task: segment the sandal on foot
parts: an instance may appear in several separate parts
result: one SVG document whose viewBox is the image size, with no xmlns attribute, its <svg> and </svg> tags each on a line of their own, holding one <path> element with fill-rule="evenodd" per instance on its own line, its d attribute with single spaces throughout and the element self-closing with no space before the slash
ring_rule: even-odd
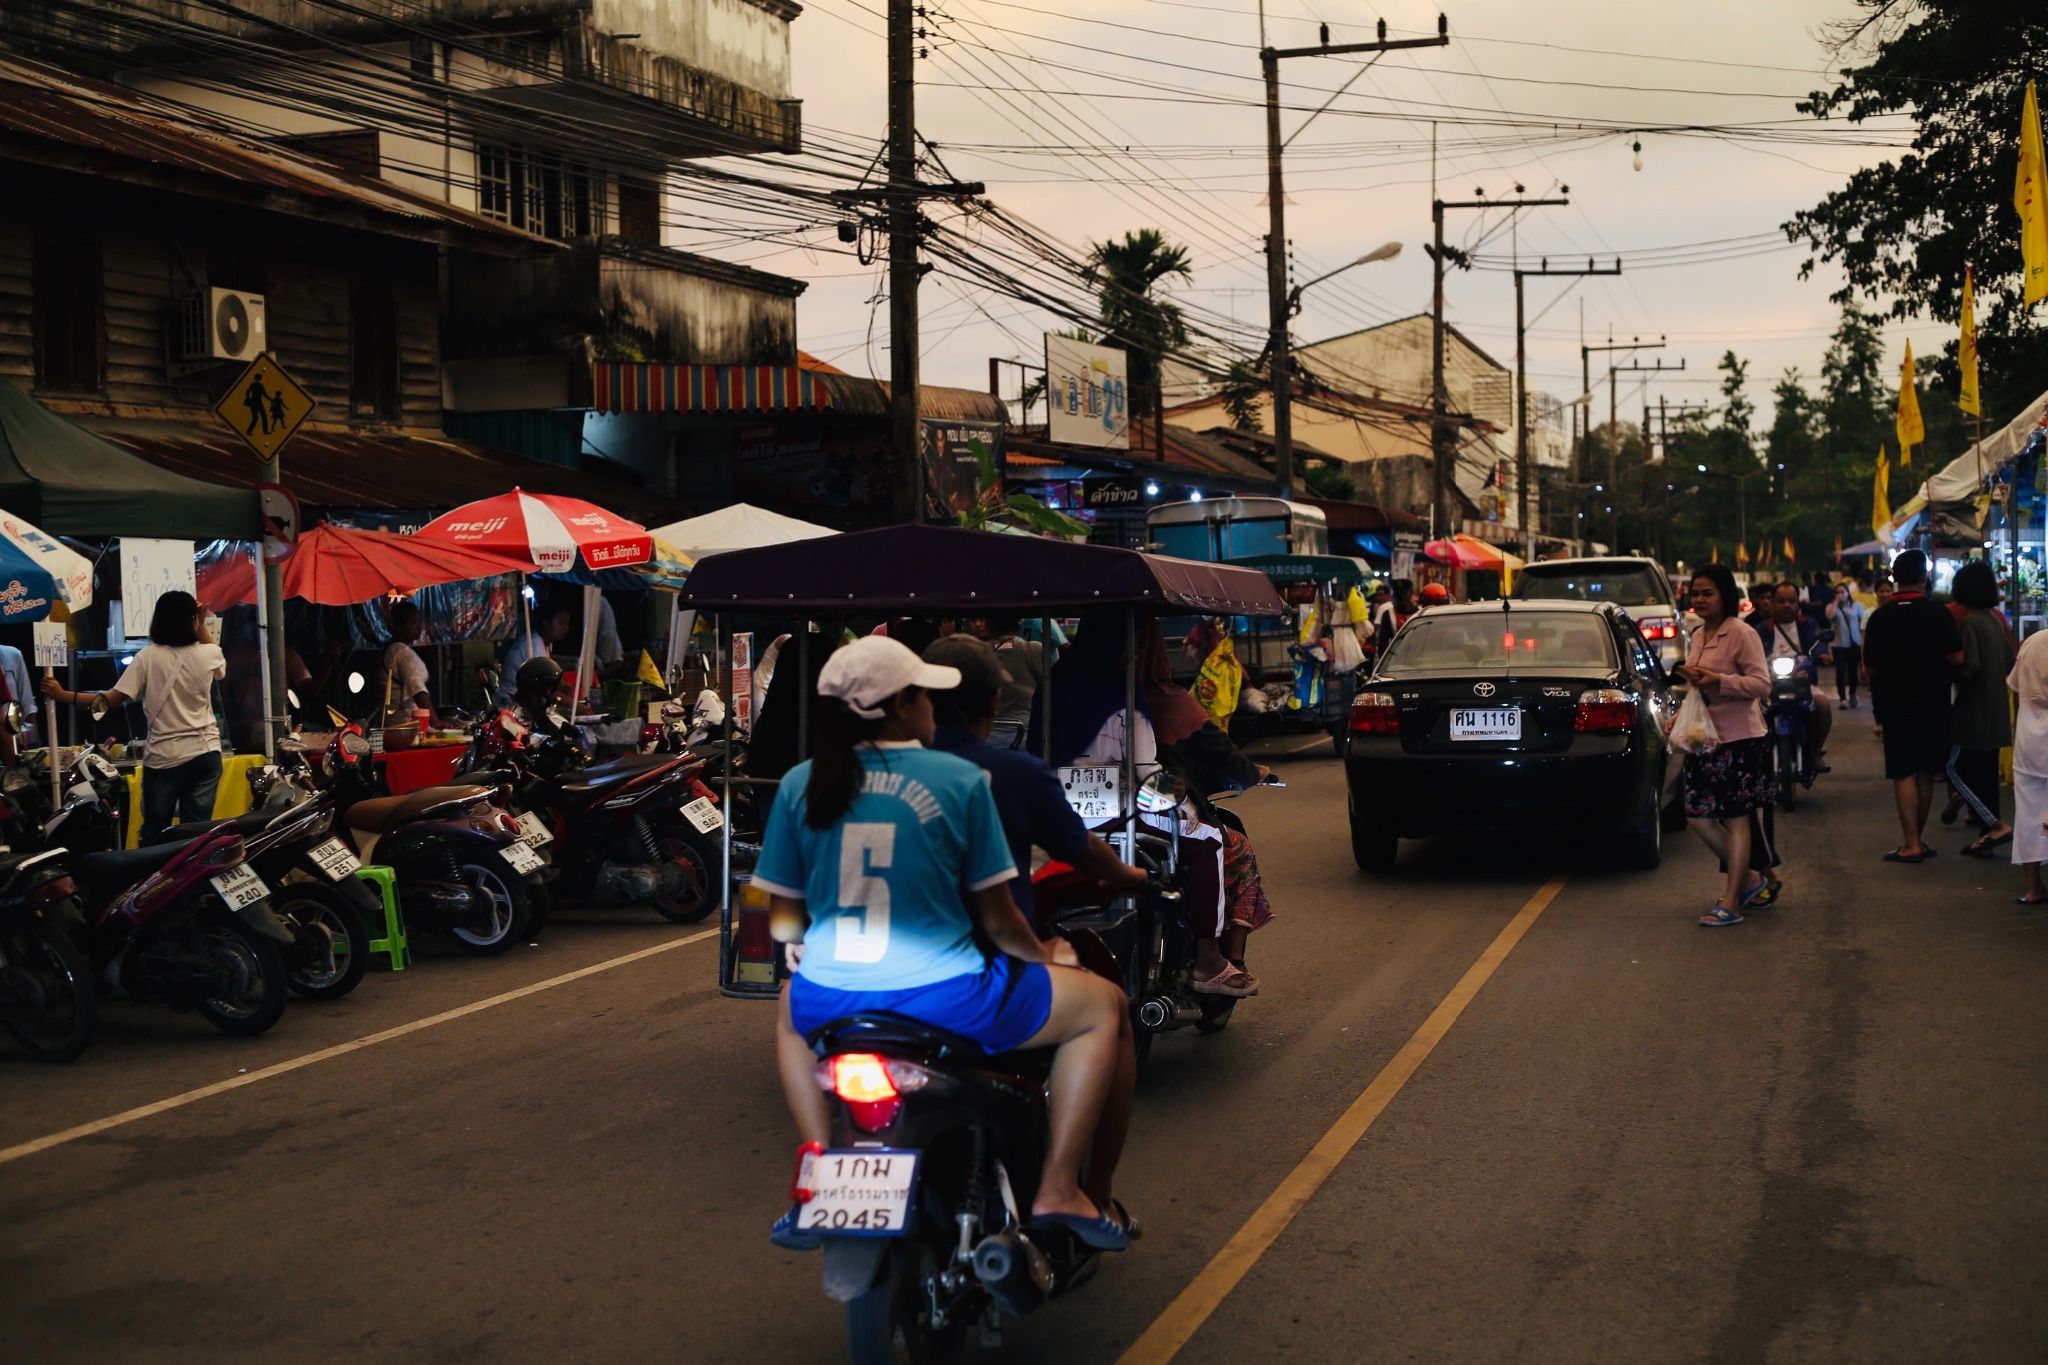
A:
<svg viewBox="0 0 2048 1365">
<path fill-rule="evenodd" d="M 1775 900 L 1775 895 L 1772 891 L 1772 881 L 1768 878 L 1762 878 L 1756 887 L 1742 894 L 1736 907 L 1738 911 L 1750 911 L 1769 908 Z"/>
<path fill-rule="evenodd" d="M 1744 916 L 1717 902 L 1713 909 L 1699 917 L 1698 922 L 1702 927 L 1722 927 L 1735 925 L 1744 922 Z"/>
<path fill-rule="evenodd" d="M 785 1250 L 806 1251 L 818 1249 L 823 1244 L 823 1238 L 817 1233 L 801 1227 L 799 1223 L 802 1205 L 794 1205 L 774 1222 L 769 1235 L 771 1243 Z"/>
<path fill-rule="evenodd" d="M 1969 856 L 1987 859 L 1993 857 L 1996 849 L 2011 844 L 2014 835 L 2010 831 L 2004 835 L 1997 838 L 1980 837 L 1964 847 L 1961 852 Z"/>
<path fill-rule="evenodd" d="M 1257 983 L 1242 968 L 1227 965 L 1222 971 L 1207 979 L 1191 978 L 1191 989 L 1198 993 L 1247 998 L 1257 993 Z"/>
<path fill-rule="evenodd" d="M 2016 898 L 2016 903 L 2023 906 L 2035 906 L 2048 904 L 2048 895 L 2040 898 L 2035 898 L 2029 895 L 2024 894 Z"/>
<path fill-rule="evenodd" d="M 1100 1251 L 1117 1252 L 1128 1250 L 1131 1236 L 1115 1219 L 1098 1212 L 1093 1216 L 1067 1213 L 1035 1214 L 1030 1218 L 1029 1226 L 1059 1229 L 1070 1234 L 1087 1246 Z"/>
<path fill-rule="evenodd" d="M 1143 1234 L 1140 1224 L 1121 1201 L 1112 1197 L 1110 1204 L 1111 1215 L 1122 1227 L 1128 1240 L 1133 1241 L 1139 1240 Z"/>
<path fill-rule="evenodd" d="M 1883 861 L 1894 863 L 1911 864 L 1917 864 L 1922 863 L 1934 856 L 1933 850 L 1927 849 L 1918 854 L 1907 854 L 1901 849 L 1895 849 L 1883 855 Z"/>
</svg>

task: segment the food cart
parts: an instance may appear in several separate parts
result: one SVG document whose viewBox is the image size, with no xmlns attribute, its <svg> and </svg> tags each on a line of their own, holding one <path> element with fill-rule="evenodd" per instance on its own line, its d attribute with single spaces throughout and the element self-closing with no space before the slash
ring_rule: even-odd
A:
<svg viewBox="0 0 2048 1365">
<path fill-rule="evenodd" d="M 1348 556 L 1300 554 L 1267 554 L 1231 560 L 1233 565 L 1265 574 L 1291 610 L 1287 625 L 1280 628 L 1255 620 L 1246 623 L 1244 645 L 1239 651 L 1246 670 L 1246 689 L 1278 679 L 1288 684 L 1288 695 L 1269 709 L 1242 707 L 1232 716 L 1230 734 L 1241 741 L 1278 734 L 1326 732 L 1341 743 L 1361 666 L 1334 661 L 1325 665 L 1304 698 L 1295 685 L 1300 667 L 1317 665 L 1304 659 L 1299 626 L 1310 610 L 1326 628 L 1353 629 L 1352 625 L 1329 625 L 1353 589 L 1362 589 L 1373 575 L 1365 560 Z"/>
</svg>

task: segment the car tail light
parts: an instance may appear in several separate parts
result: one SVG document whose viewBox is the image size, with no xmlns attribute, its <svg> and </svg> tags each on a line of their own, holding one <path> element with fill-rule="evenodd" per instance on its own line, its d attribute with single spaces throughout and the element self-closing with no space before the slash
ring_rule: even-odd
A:
<svg viewBox="0 0 2048 1365">
<path fill-rule="evenodd" d="M 1623 733 L 1633 728 L 1637 719 L 1637 702 L 1631 693 L 1617 689 L 1595 689 L 1583 692 L 1578 699 L 1574 723 L 1574 732 L 1593 734 Z"/>
<path fill-rule="evenodd" d="M 1639 623 L 1638 627 L 1640 636 L 1647 642 L 1670 641 L 1678 638 L 1678 628 L 1675 622 L 1670 620 L 1649 620 Z"/>
<path fill-rule="evenodd" d="M 1399 716 L 1394 696 L 1383 692 L 1361 692 L 1354 700 L 1350 715 L 1350 730 L 1352 734 L 1375 735 L 1395 735 L 1399 733 Z"/>
</svg>

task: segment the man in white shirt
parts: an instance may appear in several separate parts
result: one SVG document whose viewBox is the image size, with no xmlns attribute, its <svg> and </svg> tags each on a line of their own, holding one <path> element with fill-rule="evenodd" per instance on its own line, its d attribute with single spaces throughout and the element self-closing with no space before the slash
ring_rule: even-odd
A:
<svg viewBox="0 0 2048 1365">
<path fill-rule="evenodd" d="M 392 638 L 384 652 L 382 665 L 385 681 L 380 693 L 385 709 L 385 725 L 409 724 L 416 709 L 429 711 L 429 725 L 434 723 L 434 709 L 429 690 L 427 666 L 412 645 L 422 634 L 422 622 L 416 603 L 404 600 L 391 609 L 389 618 Z"/>
</svg>

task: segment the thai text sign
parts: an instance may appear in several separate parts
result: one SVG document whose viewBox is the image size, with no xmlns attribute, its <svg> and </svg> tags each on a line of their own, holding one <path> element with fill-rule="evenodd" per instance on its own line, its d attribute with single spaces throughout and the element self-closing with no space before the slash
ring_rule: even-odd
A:
<svg viewBox="0 0 2048 1365">
<path fill-rule="evenodd" d="M 1129 449 L 1127 357 L 1124 351 L 1049 334 L 1045 339 L 1050 440 L 1086 446 Z"/>
</svg>

